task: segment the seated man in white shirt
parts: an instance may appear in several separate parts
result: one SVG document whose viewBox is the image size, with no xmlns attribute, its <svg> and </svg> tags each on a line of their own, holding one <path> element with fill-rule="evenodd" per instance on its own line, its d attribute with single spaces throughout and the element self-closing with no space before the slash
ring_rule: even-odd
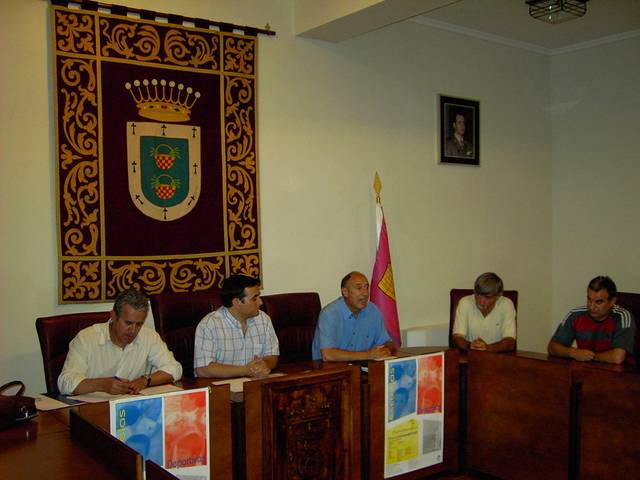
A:
<svg viewBox="0 0 640 480">
<path fill-rule="evenodd" d="M 495 273 L 487 272 L 477 278 L 474 285 L 474 294 L 462 298 L 458 304 L 452 333 L 454 342 L 460 349 L 467 350 L 472 349 L 493 352 L 513 351 L 516 340 L 516 326 L 515 322 L 516 312 L 512 301 L 508 298 L 503 296 L 503 282 Z"/>
<path fill-rule="evenodd" d="M 177 381 L 182 377 L 182 367 L 169 350 L 156 331 L 143 326 L 148 312 L 149 304 L 148 297 L 142 292 L 132 289 L 120 293 L 116 299 L 108 322 L 95 324 L 80 331 L 70 343 L 67 357 L 57 383 L 61 394 L 82 394 L 100 391 L 112 394 L 136 394 L 146 387 Z"/>
<path fill-rule="evenodd" d="M 223 282 L 220 293 L 223 307 L 205 316 L 196 327 L 194 350 L 194 372 L 197 377 L 227 378 L 248 376 L 257 378 L 266 377 L 277 364 L 279 353 L 279 343 L 269 316 L 258 308 L 263 304 L 260 295 L 260 283 L 258 279 L 242 275 L 232 275 Z"/>
</svg>

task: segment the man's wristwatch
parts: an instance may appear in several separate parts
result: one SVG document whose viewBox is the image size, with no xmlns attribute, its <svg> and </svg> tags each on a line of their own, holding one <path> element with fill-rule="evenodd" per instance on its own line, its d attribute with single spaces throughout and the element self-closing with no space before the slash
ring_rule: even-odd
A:
<svg viewBox="0 0 640 480">
<path fill-rule="evenodd" d="M 151 382 L 151 375 L 149 374 L 143 376 L 146 378 L 146 384 L 145 388 L 148 388 L 150 386 Z"/>
</svg>

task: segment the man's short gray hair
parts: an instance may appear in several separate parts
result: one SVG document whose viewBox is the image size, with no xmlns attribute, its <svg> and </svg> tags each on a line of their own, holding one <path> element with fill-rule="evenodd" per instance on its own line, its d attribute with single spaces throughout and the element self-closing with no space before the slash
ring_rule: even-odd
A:
<svg viewBox="0 0 640 480">
<path fill-rule="evenodd" d="M 491 272 L 487 272 L 482 274 L 475 280 L 474 289 L 474 293 L 481 295 L 501 295 L 503 292 L 503 282 L 499 276 L 495 273 Z"/>
<path fill-rule="evenodd" d="M 135 289 L 129 289 L 120 293 L 116 298 L 113 308 L 114 311 L 119 318 L 122 313 L 125 305 L 130 305 L 134 310 L 138 311 L 143 310 L 148 313 L 149 303 L 149 297 L 144 293 Z"/>
</svg>

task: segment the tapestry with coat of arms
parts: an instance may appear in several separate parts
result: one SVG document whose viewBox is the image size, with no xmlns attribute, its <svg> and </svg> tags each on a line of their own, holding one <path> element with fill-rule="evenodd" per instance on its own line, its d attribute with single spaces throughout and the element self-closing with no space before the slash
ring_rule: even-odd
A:
<svg viewBox="0 0 640 480">
<path fill-rule="evenodd" d="M 134 287 L 153 295 L 166 291 L 183 292 L 218 288 L 227 275 L 237 273 L 260 277 L 260 260 L 256 128 L 256 37 L 135 18 L 103 12 L 52 6 L 59 269 L 59 303 L 110 301 L 123 289 Z"/>
</svg>

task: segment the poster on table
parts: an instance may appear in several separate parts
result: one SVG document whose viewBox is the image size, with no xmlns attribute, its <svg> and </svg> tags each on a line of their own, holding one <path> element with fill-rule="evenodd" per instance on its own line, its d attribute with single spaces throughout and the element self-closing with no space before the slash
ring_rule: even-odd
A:
<svg viewBox="0 0 640 480">
<path fill-rule="evenodd" d="M 150 459 L 179 478 L 193 480 L 210 479 L 209 426 L 209 390 L 205 388 L 154 395 L 124 398 L 110 401 L 110 433 L 142 455 L 145 461 Z"/>
<path fill-rule="evenodd" d="M 385 397 L 386 401 L 385 414 L 385 478 L 391 477 L 437 464 L 443 462 L 444 410 L 444 352 L 388 361 L 385 365 Z"/>
</svg>

